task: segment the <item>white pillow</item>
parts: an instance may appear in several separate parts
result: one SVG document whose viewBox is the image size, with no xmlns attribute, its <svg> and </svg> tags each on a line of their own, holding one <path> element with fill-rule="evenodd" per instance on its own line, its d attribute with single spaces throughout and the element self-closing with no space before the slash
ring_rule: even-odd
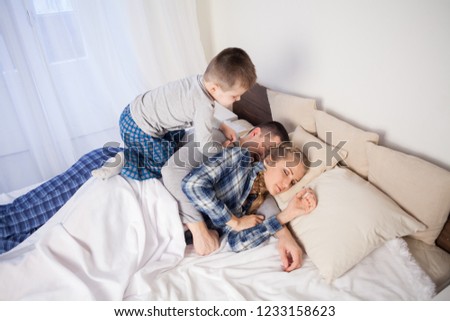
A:
<svg viewBox="0 0 450 321">
<path fill-rule="evenodd" d="M 368 160 L 366 150 L 366 142 L 378 143 L 379 138 L 378 134 L 370 132 L 364 131 L 323 111 L 317 111 L 315 116 L 316 118 L 317 133 L 318 137 L 327 143 L 334 146 L 342 146 L 348 153 L 347 157 L 345 161 L 349 168 L 357 173 L 364 178 L 367 178 L 368 174 Z M 327 138 L 327 133 L 332 133 L 328 136 Z"/>
<path fill-rule="evenodd" d="M 274 120 L 283 124 L 288 132 L 290 132 L 294 130 L 296 126 L 300 125 L 309 132 L 316 133 L 316 125 L 315 120 L 316 104 L 315 100 L 287 94 L 267 89 L 267 95 L 270 106 L 273 121 Z"/>
<path fill-rule="evenodd" d="M 255 127 L 245 119 L 237 119 L 239 120 L 229 121 L 231 122 L 226 122 L 227 125 L 233 129 L 236 133 L 238 138 L 242 136 L 247 134 L 251 129 Z"/>
<path fill-rule="evenodd" d="M 268 195 L 264 201 L 256 211 L 257 214 L 261 214 L 262 215 L 267 219 L 280 213 L 280 210 L 276 203 L 274 199 L 271 195 Z"/>
<path fill-rule="evenodd" d="M 411 236 L 433 246 L 445 224 L 450 211 L 450 172 L 417 157 L 396 151 L 385 147 L 367 143 L 367 147 L 369 162 L 369 181 L 376 186 L 384 191 L 404 209 L 427 226 L 427 230 Z"/>
<path fill-rule="evenodd" d="M 334 147 L 325 143 L 318 138 L 305 131 L 301 126 L 297 126 L 294 132 L 290 134 L 291 140 L 294 146 L 300 149 L 307 157 L 310 163 L 310 167 L 304 177 L 300 181 L 287 191 L 279 194 L 274 197 L 278 205 L 281 209 L 285 208 L 292 197 L 306 185 L 325 171 L 330 169 L 336 166 L 338 162 L 345 159 L 347 155 L 346 151 L 342 149 L 336 151 Z"/>
<path fill-rule="evenodd" d="M 299 217 L 290 223 L 290 228 L 304 247 L 308 256 L 317 267 L 321 275 L 328 283 L 344 274 L 371 252 L 389 240 L 411 234 L 424 229 L 424 225 L 405 212 L 391 199 L 374 186 L 346 168 L 337 167 L 322 174 L 309 185 L 316 192 L 318 199 L 318 207 L 308 215 Z"/>
</svg>

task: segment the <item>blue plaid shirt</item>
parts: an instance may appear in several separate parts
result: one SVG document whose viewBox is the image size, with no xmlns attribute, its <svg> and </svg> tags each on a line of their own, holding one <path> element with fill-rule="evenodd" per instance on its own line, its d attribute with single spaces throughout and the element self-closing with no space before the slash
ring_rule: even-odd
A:
<svg viewBox="0 0 450 321">
<path fill-rule="evenodd" d="M 254 181 L 258 173 L 263 170 L 263 162 L 254 162 L 248 150 L 240 147 L 227 148 L 208 160 L 201 166 L 191 171 L 182 181 L 182 188 L 187 197 L 197 209 L 211 220 L 213 227 L 228 237 L 228 242 L 232 249 L 237 252 L 258 246 L 283 227 L 274 216 L 269 218 L 254 227 L 238 232 L 233 230 L 225 224 L 231 219 L 231 213 L 238 217 L 242 217 L 251 204 L 252 198 L 244 205 L 250 193 Z"/>
</svg>

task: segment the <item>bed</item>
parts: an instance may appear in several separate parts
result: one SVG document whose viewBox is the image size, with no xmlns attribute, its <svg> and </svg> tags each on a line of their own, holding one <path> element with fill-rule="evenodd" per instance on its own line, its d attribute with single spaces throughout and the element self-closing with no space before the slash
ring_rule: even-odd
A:
<svg viewBox="0 0 450 321">
<path fill-rule="evenodd" d="M 449 284 L 450 278 L 450 257 L 448 244 L 450 172 L 424 161 L 378 145 L 378 134 L 366 132 L 317 109 L 314 100 L 285 94 L 257 85 L 232 107 L 239 119 L 230 121 L 230 125 L 243 134 L 250 125 L 269 120 L 281 121 L 291 133 L 291 141 L 300 147 L 313 142 L 315 147 L 307 154 L 313 160 L 326 160 L 327 150 L 337 156 L 313 168 L 293 189 L 265 202 L 260 210 L 264 214 L 285 207 L 294 190 L 308 185 L 317 190 L 319 205 L 307 220 L 291 221 L 290 228 L 306 252 L 303 267 L 290 273 L 282 272 L 275 237 L 257 248 L 234 254 L 223 240 L 219 250 L 208 256 L 197 256 L 190 245 L 186 245 L 176 202 L 159 180 L 133 181 L 120 176 L 105 180 L 92 178 L 41 228 L 16 248 L 0 256 L 0 300 L 429 300 Z M 418 176 L 437 191 L 431 200 L 414 197 L 412 182 L 400 180 L 419 168 L 423 174 Z M 391 175 L 384 166 L 387 159 L 391 165 L 395 161 L 403 168 L 412 163 L 406 172 L 396 173 L 397 180 L 387 182 Z M 430 202 L 439 204 L 426 213 L 415 211 L 418 200 L 428 207 Z M 7 203 L 27 190 L 0 195 L 0 203 Z M 349 142 L 338 150 L 329 149 L 344 140 Z M 343 228 L 337 228 L 338 221 L 345 221 Z M 326 131 L 334 133 L 327 141 Z M 399 192 L 399 184 L 408 185 Z M 412 205 L 406 204 L 405 199 L 411 200 Z"/>
</svg>

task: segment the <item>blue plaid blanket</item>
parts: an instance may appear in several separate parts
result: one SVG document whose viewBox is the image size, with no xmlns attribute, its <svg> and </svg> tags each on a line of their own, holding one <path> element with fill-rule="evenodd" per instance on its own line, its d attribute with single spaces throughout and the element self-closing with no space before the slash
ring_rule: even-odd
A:
<svg viewBox="0 0 450 321">
<path fill-rule="evenodd" d="M 20 196 L 11 203 L 4 205 L 0 205 L 0 253 L 6 252 L 16 246 L 28 237 L 54 215 L 91 176 L 91 171 L 101 167 L 109 158 L 114 156 L 123 149 L 119 148 L 104 147 L 94 150 L 84 155 L 72 166 L 68 170 L 44 183 L 24 195 Z"/>
</svg>

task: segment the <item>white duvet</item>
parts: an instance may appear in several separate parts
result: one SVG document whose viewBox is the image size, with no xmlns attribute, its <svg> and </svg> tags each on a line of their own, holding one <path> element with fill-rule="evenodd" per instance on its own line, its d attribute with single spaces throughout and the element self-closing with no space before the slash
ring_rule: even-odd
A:
<svg viewBox="0 0 450 321">
<path fill-rule="evenodd" d="M 0 300 L 426 300 L 431 299 L 434 293 L 434 285 L 428 276 L 422 271 L 411 257 L 403 239 L 392 240 L 373 252 L 349 272 L 329 285 L 322 280 L 312 262 L 306 257 L 302 268 L 290 273 L 282 272 L 275 238 L 257 248 L 240 253 L 232 253 L 224 243 L 216 253 L 205 257 L 196 256 L 191 246 L 185 246 L 182 224 L 179 218 L 176 202 L 158 180 L 137 182 L 117 176 L 107 181 L 90 179 L 51 220 L 22 244 L 10 252 L 0 256 Z"/>
</svg>

